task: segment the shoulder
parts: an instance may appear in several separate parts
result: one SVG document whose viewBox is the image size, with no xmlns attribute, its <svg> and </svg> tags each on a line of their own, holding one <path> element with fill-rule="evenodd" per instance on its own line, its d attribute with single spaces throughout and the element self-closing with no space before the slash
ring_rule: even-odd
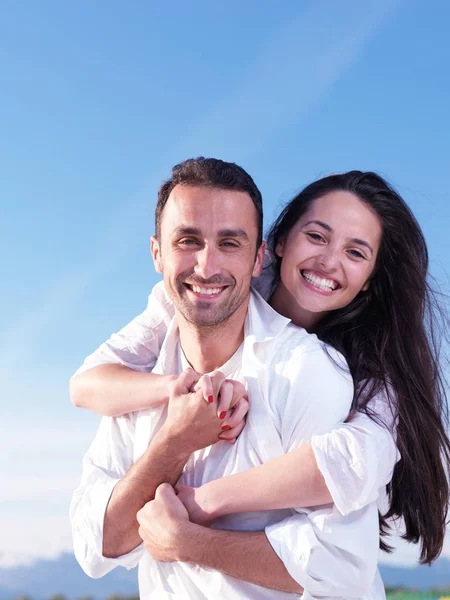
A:
<svg viewBox="0 0 450 600">
<path fill-rule="evenodd" d="M 288 447 L 309 440 L 312 435 L 326 432 L 340 422 L 344 421 L 350 410 L 353 397 L 353 381 L 344 357 L 333 348 L 325 344 L 315 336 L 293 326 L 285 329 L 277 346 L 274 350 L 273 367 L 267 375 L 269 382 L 269 394 L 270 402 L 279 417 L 282 436 Z"/>
<path fill-rule="evenodd" d="M 299 419 L 308 425 L 311 434 L 326 431 L 336 423 L 345 419 L 350 411 L 353 395 L 353 381 L 344 357 L 333 348 L 325 344 L 314 335 L 293 326 L 288 326 L 282 336 L 272 358 L 271 385 L 282 391 L 283 417 L 295 423 Z"/>
<path fill-rule="evenodd" d="M 289 323 L 277 341 L 277 347 L 273 359 L 277 363 L 284 364 L 288 367 L 303 366 L 313 366 L 317 369 L 323 370 L 324 375 L 338 373 L 346 379 L 351 379 L 347 362 L 343 355 L 334 348 L 320 340 L 315 334 L 310 334 L 305 330 Z"/>
</svg>

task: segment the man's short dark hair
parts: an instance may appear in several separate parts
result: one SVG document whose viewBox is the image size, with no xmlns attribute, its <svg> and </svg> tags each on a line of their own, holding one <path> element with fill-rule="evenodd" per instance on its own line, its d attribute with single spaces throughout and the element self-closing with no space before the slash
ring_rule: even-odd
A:
<svg viewBox="0 0 450 600">
<path fill-rule="evenodd" d="M 155 214 L 155 229 L 157 238 L 160 239 L 161 223 L 161 215 L 172 190 L 177 185 L 202 186 L 227 190 L 246 192 L 251 198 L 256 209 L 258 233 L 257 250 L 261 244 L 262 240 L 263 216 L 262 197 L 260 192 L 250 175 L 242 168 L 236 164 L 213 158 L 198 157 L 186 160 L 174 166 L 172 170 L 172 177 L 162 184 L 158 192 L 158 199 Z"/>
</svg>

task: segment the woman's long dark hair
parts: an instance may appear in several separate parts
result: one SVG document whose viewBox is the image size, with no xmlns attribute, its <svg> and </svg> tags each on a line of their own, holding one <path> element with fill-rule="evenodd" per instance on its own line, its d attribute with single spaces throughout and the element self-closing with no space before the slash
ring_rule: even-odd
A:
<svg viewBox="0 0 450 600">
<path fill-rule="evenodd" d="M 420 563 L 432 563 L 442 551 L 445 533 L 449 495 L 450 442 L 447 436 L 448 409 L 440 361 L 440 334 L 445 333 L 439 326 L 439 318 L 446 318 L 429 283 L 427 247 L 423 234 L 413 214 L 398 193 L 376 173 L 353 171 L 324 177 L 306 187 L 287 205 L 273 225 L 268 235 L 268 245 L 279 273 L 281 260 L 275 253 L 278 242 L 286 237 L 299 219 L 317 198 L 334 191 L 349 191 L 365 203 L 377 214 L 382 225 L 382 240 L 368 291 L 361 291 L 351 303 L 342 309 L 332 311 L 321 320 L 315 330 L 318 337 L 338 350 L 345 356 L 355 383 L 355 395 L 351 409 L 364 412 L 376 420 L 369 403 L 379 392 L 384 392 L 397 416 L 397 445 L 402 457 L 395 467 L 392 479 L 387 488 L 390 505 L 387 514 L 380 518 L 381 548 L 388 552 L 392 550 L 383 539 L 389 529 L 387 519 L 403 519 L 405 527 L 404 540 L 421 544 Z"/>
</svg>

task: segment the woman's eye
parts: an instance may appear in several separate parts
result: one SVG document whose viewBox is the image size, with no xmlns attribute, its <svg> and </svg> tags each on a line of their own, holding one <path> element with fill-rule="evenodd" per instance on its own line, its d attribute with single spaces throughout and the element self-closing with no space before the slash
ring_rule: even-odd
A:
<svg viewBox="0 0 450 600">
<path fill-rule="evenodd" d="M 348 251 L 350 255 L 356 258 L 363 259 L 365 259 L 365 257 L 360 251 L 353 249 L 352 249 Z"/>
<path fill-rule="evenodd" d="M 310 232 L 305 234 L 313 240 L 316 241 L 324 241 L 324 238 L 319 234 Z"/>
</svg>

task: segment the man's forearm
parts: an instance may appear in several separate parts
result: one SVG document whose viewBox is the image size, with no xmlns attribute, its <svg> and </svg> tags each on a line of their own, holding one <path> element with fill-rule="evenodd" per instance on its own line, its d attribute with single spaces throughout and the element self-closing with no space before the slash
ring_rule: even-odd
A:
<svg viewBox="0 0 450 600">
<path fill-rule="evenodd" d="M 241 580 L 272 589 L 300 594 L 304 592 L 299 584 L 290 576 L 283 563 L 273 549 L 264 532 L 245 532 L 216 530 L 189 524 L 186 535 L 181 539 L 179 560 L 216 570 Z"/>
<path fill-rule="evenodd" d="M 139 526 L 136 517 L 137 512 L 148 502 L 153 499 L 157 488 L 161 483 L 166 482 L 174 485 L 179 478 L 190 455 L 181 454 L 174 443 L 165 436 L 165 432 L 162 428 L 155 436 L 144 454 L 129 470 L 126 475 L 115 485 L 105 513 L 103 532 L 103 556 L 111 558 L 115 558 L 129 552 L 141 543 L 141 539 L 138 533 Z"/>
</svg>

